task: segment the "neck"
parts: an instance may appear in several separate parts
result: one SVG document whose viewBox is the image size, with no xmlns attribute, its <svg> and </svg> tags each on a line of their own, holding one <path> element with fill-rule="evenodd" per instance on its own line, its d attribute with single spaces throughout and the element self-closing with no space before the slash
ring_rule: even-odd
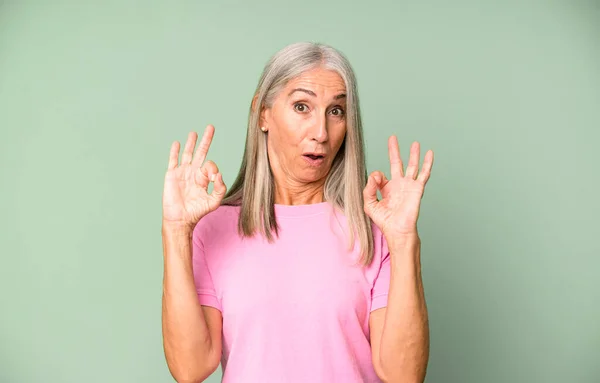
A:
<svg viewBox="0 0 600 383">
<path fill-rule="evenodd" d="M 283 187 L 276 183 L 275 192 L 275 204 L 286 205 L 304 205 L 324 202 L 323 184 L 308 184 L 297 187 Z"/>
</svg>

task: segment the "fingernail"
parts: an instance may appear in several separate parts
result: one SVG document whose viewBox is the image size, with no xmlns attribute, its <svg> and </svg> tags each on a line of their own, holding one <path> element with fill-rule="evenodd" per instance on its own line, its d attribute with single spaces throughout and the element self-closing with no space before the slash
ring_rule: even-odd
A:
<svg viewBox="0 0 600 383">
<path fill-rule="evenodd" d="M 213 182 L 214 182 L 216 175 L 217 174 L 211 174 L 210 177 L 210 181 Z"/>
</svg>

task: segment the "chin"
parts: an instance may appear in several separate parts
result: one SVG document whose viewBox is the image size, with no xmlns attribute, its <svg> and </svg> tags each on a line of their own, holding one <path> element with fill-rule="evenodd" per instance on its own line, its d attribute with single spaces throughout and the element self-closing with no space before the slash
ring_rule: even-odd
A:
<svg viewBox="0 0 600 383">
<path fill-rule="evenodd" d="M 312 170 L 312 171 L 304 171 L 300 177 L 298 177 L 302 182 L 311 183 L 316 182 L 323 179 L 327 177 L 328 173 L 328 170 L 327 172 L 319 171 Z"/>
</svg>

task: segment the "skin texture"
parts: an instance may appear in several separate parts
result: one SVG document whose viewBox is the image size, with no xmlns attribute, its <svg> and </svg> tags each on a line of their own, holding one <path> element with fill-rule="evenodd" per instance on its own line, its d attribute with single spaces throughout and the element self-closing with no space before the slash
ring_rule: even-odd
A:
<svg viewBox="0 0 600 383">
<path fill-rule="evenodd" d="M 271 107 L 263 109 L 261 116 L 261 127 L 267 128 L 269 158 L 276 185 L 275 204 L 308 204 L 322 201 L 324 183 L 336 154 L 343 142 L 346 131 L 346 111 L 345 85 L 342 79 L 336 72 L 319 68 L 305 73 L 289 82 L 279 94 Z M 324 154 L 326 160 L 319 166 L 310 166 L 302 155 L 308 152 Z M 304 89 L 309 92 L 293 91 L 296 89 Z"/>
</svg>

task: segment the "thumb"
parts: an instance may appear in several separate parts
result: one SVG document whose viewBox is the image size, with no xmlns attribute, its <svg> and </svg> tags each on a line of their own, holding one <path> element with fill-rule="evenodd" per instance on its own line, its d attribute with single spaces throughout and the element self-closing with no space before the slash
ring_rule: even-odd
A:
<svg viewBox="0 0 600 383">
<path fill-rule="evenodd" d="M 377 182 L 374 177 L 375 171 L 369 175 L 366 186 L 363 191 L 364 207 L 365 212 L 368 214 L 372 211 L 373 207 L 378 203 L 377 196 L 377 192 L 378 188 L 377 186 Z"/>
<path fill-rule="evenodd" d="M 227 188 L 223 181 L 221 173 L 217 173 L 214 177 L 214 181 L 213 190 L 211 194 L 211 195 L 215 200 L 220 202 L 223 198 L 225 195 Z"/>
</svg>

